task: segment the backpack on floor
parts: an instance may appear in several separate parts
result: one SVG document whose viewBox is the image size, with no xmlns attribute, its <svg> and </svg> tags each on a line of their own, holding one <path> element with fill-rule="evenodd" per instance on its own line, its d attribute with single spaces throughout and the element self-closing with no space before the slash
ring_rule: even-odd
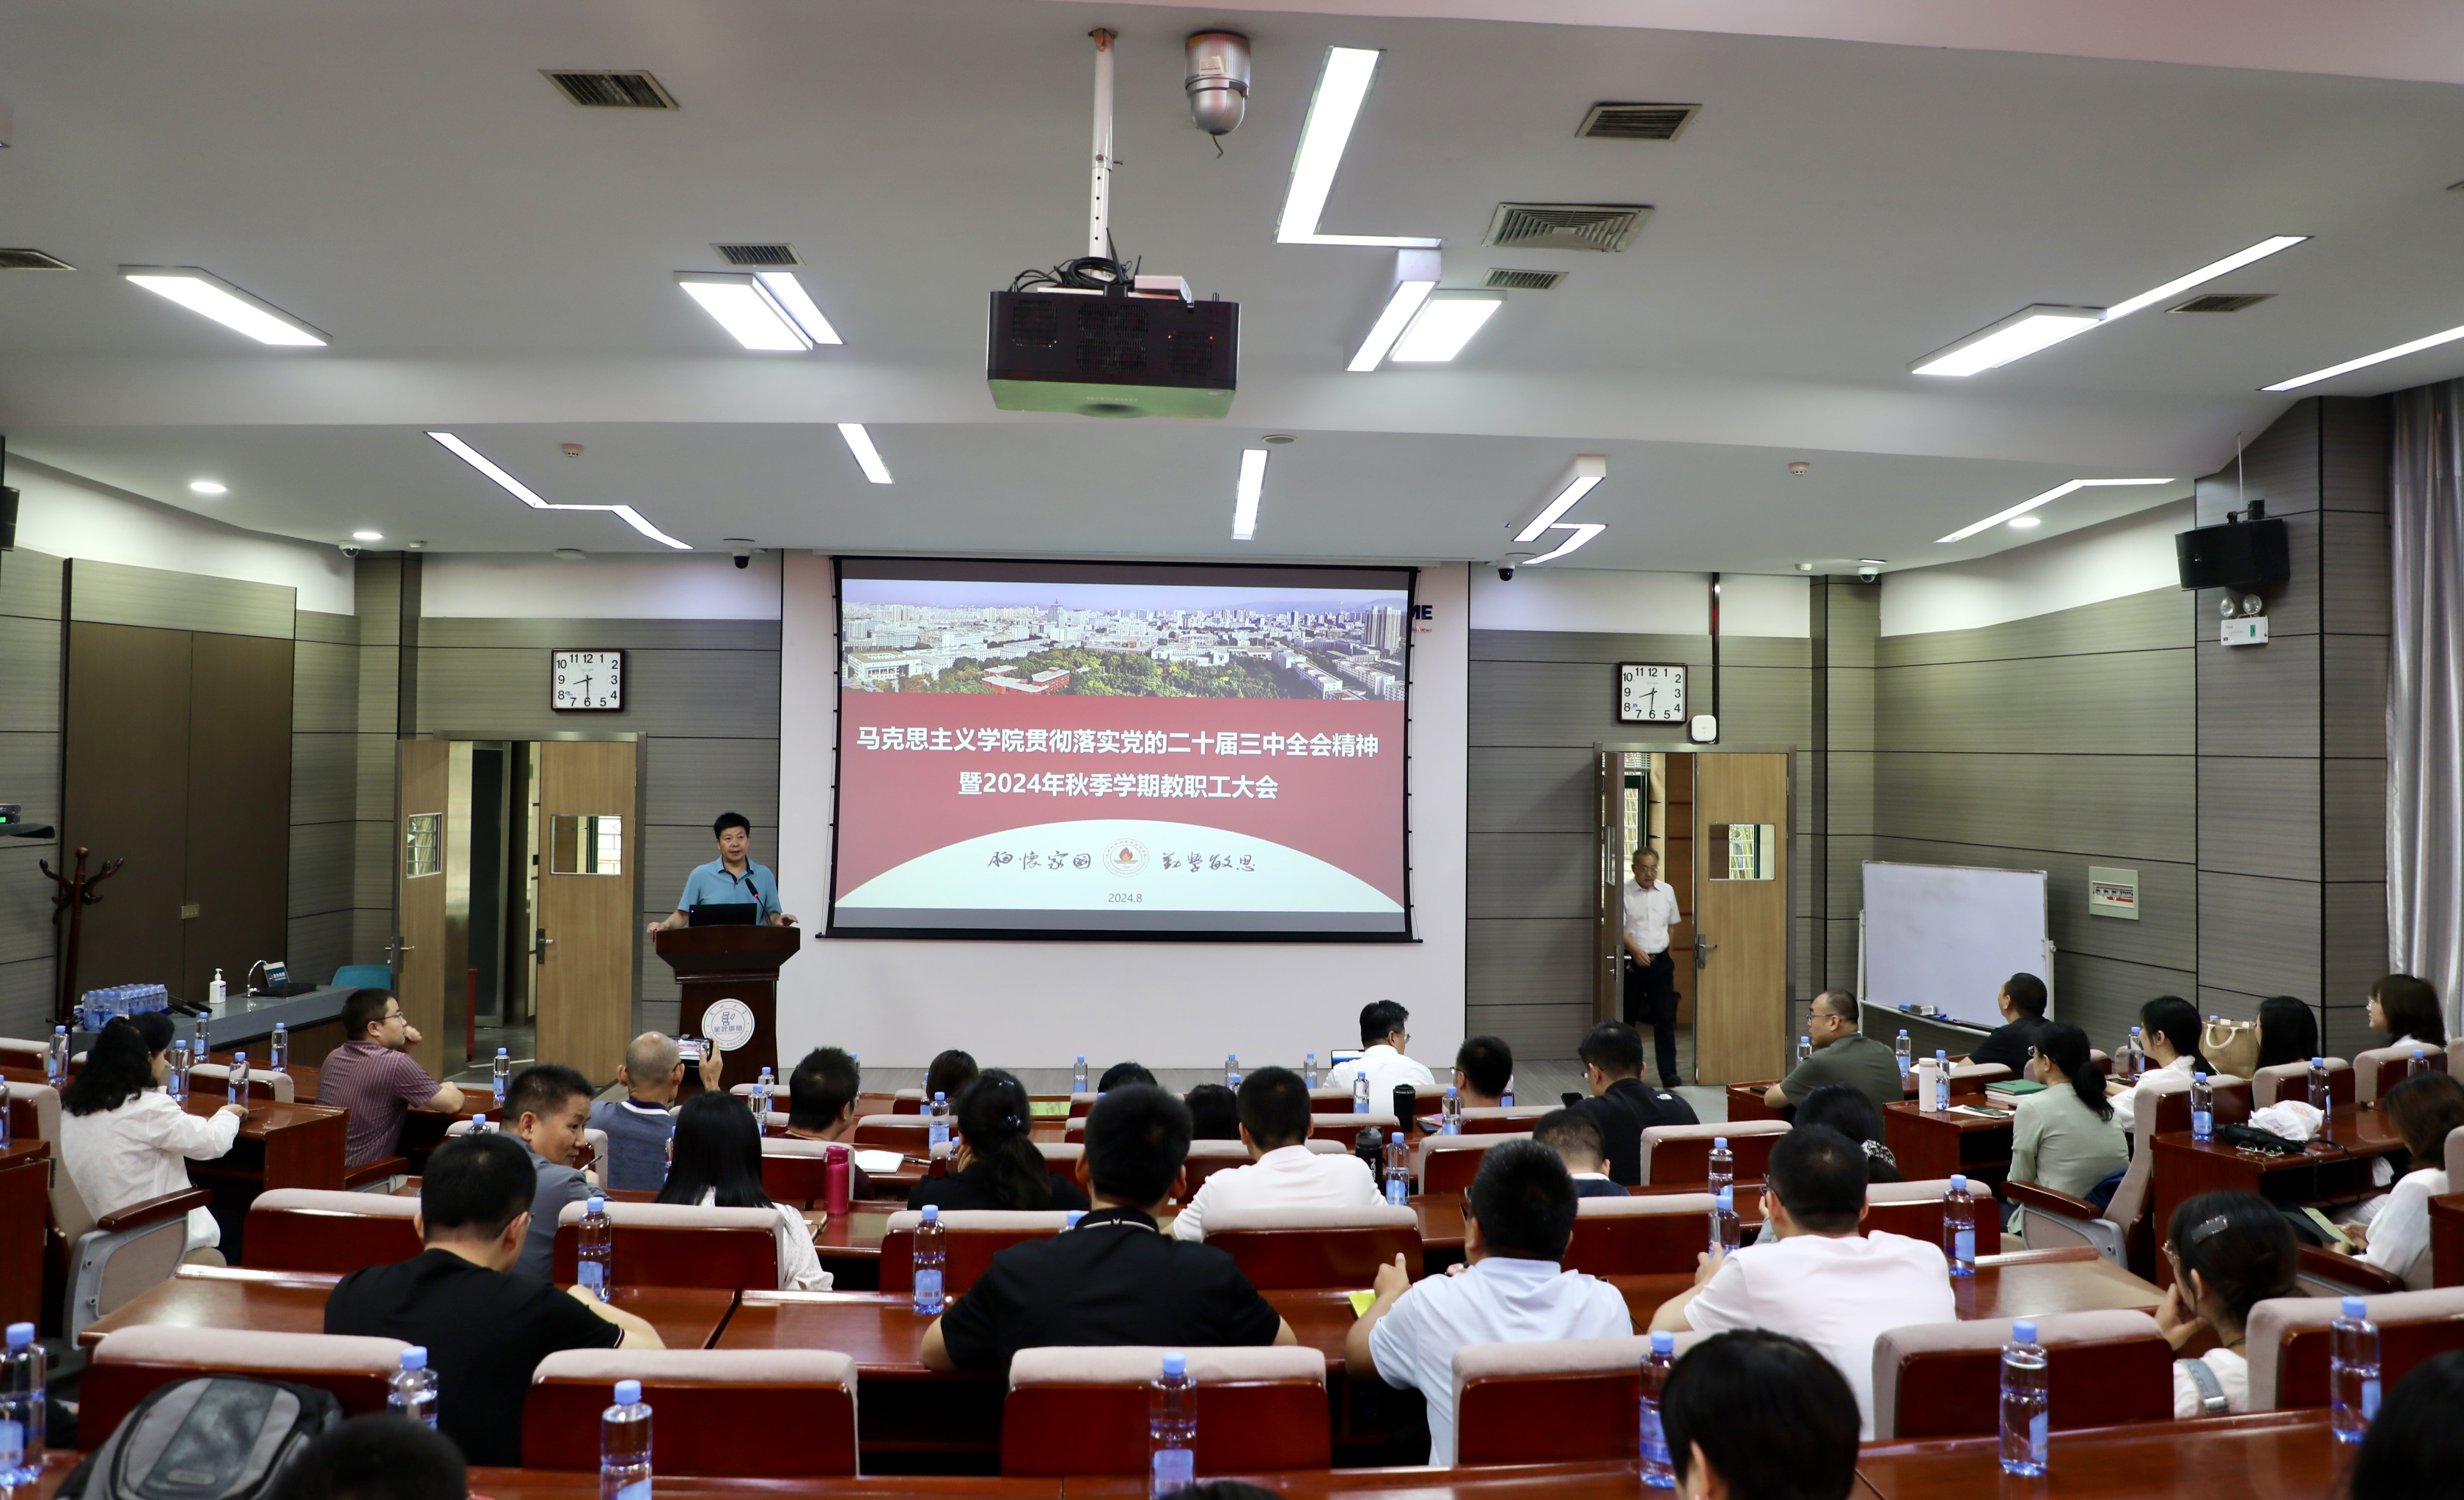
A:
<svg viewBox="0 0 2464 1500">
<path fill-rule="evenodd" d="M 232 1375 L 205 1375 L 173 1382 L 149 1393 L 57 1489 L 58 1500 L 261 1500 L 282 1469 L 302 1446 L 341 1421 L 341 1404 L 330 1391 Z"/>
</svg>

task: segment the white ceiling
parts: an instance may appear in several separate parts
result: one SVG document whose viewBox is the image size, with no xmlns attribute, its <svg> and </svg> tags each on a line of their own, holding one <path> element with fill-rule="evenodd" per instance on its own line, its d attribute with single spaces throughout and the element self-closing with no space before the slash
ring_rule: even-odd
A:
<svg viewBox="0 0 2464 1500">
<path fill-rule="evenodd" d="M 2024 540 L 2006 530 L 1943 548 L 1932 538 L 2073 476 L 2211 471 L 2287 404 L 2256 386 L 2462 321 L 2464 92 L 2449 83 L 2204 66 L 2192 11 L 2283 45 L 2317 17 L 2177 4 L 2107 44 L 2156 62 L 2062 56 L 2061 28 L 1967 29 L 1962 50 L 1703 31 L 1701 9 L 1671 0 L 1536 0 L 1515 11 L 1551 23 L 996 0 L 533 0 L 89 2 L 14 11 L 0 73 L 15 141 L 0 157 L 0 242 L 50 250 L 80 270 L 0 275 L 0 420 L 12 452 L 249 527 L 328 541 L 363 527 L 459 551 L 650 548 L 612 518 L 528 513 L 421 434 L 449 426 L 555 501 L 627 502 L 698 547 L 738 535 L 783 546 L 1177 556 L 1488 559 L 1575 452 L 1608 452 L 1611 477 L 1573 517 L 1610 522 L 1585 565 L 1775 571 L 1804 560 L 1968 558 Z M 1122 33 L 1115 234 L 1123 251 L 1243 305 L 1242 390 L 1226 422 L 1125 422 L 994 412 L 980 376 L 985 293 L 1082 248 L 1091 24 Z M 1517 295 L 1455 366 L 1348 376 L 1341 364 L 1381 302 L 1391 252 L 1273 244 L 1289 162 L 1324 47 L 1380 46 L 1387 55 L 1327 211 L 1331 232 L 1442 235 L 1450 284 L 1500 264 L 1572 271 L 1558 291 Z M 2111 303 L 2278 232 L 2319 237 L 2212 287 L 2280 295 L 2226 318 L 2145 314 L 1971 382 L 1918 381 L 1907 362 L 2033 301 Z M 671 284 L 674 270 L 718 268 L 711 240 L 786 238 L 847 344 L 797 357 L 739 353 Z M 202 265 L 327 331 L 326 350 L 265 350 L 120 281 L 121 263 Z M 1658 210 L 1624 255 L 1485 251 L 1480 237 L 1504 198 L 1653 203 Z M 1258 55 L 1250 118 L 1218 161 L 1182 108 L 1180 35 L 1199 23 L 1248 30 Z M 2316 65 L 2342 75 L 2400 73 L 2455 23 L 2373 0 Z M 541 67 L 648 67 L 680 99 L 674 115 L 575 110 L 538 75 Z M 1676 143 L 1575 141 L 1584 108 L 1597 99 L 1700 100 L 1705 111 Z M 1268 430 L 1300 435 L 1272 461 L 1258 541 L 1226 540 L 1236 453 Z M 2087 491 L 2048 507 L 2043 537 L 2183 494 L 2183 488 Z M 2360 394 L 2464 374 L 2462 344 L 2319 386 Z M 869 422 L 899 482 L 864 484 L 829 424 Z M 1801 6 L 1741 9 L 1738 31 L 1811 25 Z M 1918 25 L 1934 11 L 1913 0 L 1871 8 L 1868 32 Z M 231 486 L 220 501 L 187 493 L 199 475 Z M 2225 59 L 2284 61 L 2239 40 Z"/>
</svg>

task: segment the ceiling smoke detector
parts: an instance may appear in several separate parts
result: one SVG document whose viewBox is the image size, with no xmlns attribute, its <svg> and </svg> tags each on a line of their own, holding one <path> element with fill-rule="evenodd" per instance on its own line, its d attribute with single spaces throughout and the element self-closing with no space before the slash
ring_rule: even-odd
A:
<svg viewBox="0 0 2464 1500">
<path fill-rule="evenodd" d="M 1642 205 L 1502 203 L 1496 207 L 1484 242 L 1491 247 L 1618 253 L 1625 250 L 1653 207 Z"/>
<path fill-rule="evenodd" d="M 1576 133 L 1578 138 L 1641 141 L 1668 141 L 1677 138 L 1701 109 L 1700 104 L 1671 103 L 1599 102 L 1590 108 Z"/>
<path fill-rule="evenodd" d="M 715 243 L 712 246 L 729 265 L 737 267 L 791 267 L 801 264 L 800 258 L 790 244 L 747 242 L 737 243 Z"/>
<path fill-rule="evenodd" d="M 600 72 L 543 69 L 541 73 L 577 107 L 661 110 L 675 111 L 680 105 L 648 71 Z"/>
</svg>

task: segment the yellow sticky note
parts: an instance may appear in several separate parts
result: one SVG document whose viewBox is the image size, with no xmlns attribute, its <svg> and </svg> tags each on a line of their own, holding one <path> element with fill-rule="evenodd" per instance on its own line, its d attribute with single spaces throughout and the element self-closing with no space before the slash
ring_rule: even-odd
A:
<svg viewBox="0 0 2464 1500">
<path fill-rule="evenodd" d="M 1356 1317 L 1364 1315 L 1375 1300 L 1375 1292 L 1366 1290 L 1356 1290 L 1349 1293 L 1349 1300 Z"/>
</svg>

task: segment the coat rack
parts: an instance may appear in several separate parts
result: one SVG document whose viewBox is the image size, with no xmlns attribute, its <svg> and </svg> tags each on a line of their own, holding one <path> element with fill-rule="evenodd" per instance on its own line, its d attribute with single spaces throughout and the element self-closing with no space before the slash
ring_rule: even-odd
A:
<svg viewBox="0 0 2464 1500">
<path fill-rule="evenodd" d="M 38 869 L 61 888 L 54 898 L 56 922 L 58 912 L 67 913 L 67 930 L 63 950 L 60 988 L 55 1004 L 54 1024 L 65 1024 L 70 1017 L 76 991 L 83 909 L 100 900 L 96 887 L 121 869 L 126 860 L 111 860 L 90 875 L 87 869 L 89 848 L 77 847 L 73 873 L 64 875 L 52 870 L 48 863 L 38 861 Z"/>
</svg>

